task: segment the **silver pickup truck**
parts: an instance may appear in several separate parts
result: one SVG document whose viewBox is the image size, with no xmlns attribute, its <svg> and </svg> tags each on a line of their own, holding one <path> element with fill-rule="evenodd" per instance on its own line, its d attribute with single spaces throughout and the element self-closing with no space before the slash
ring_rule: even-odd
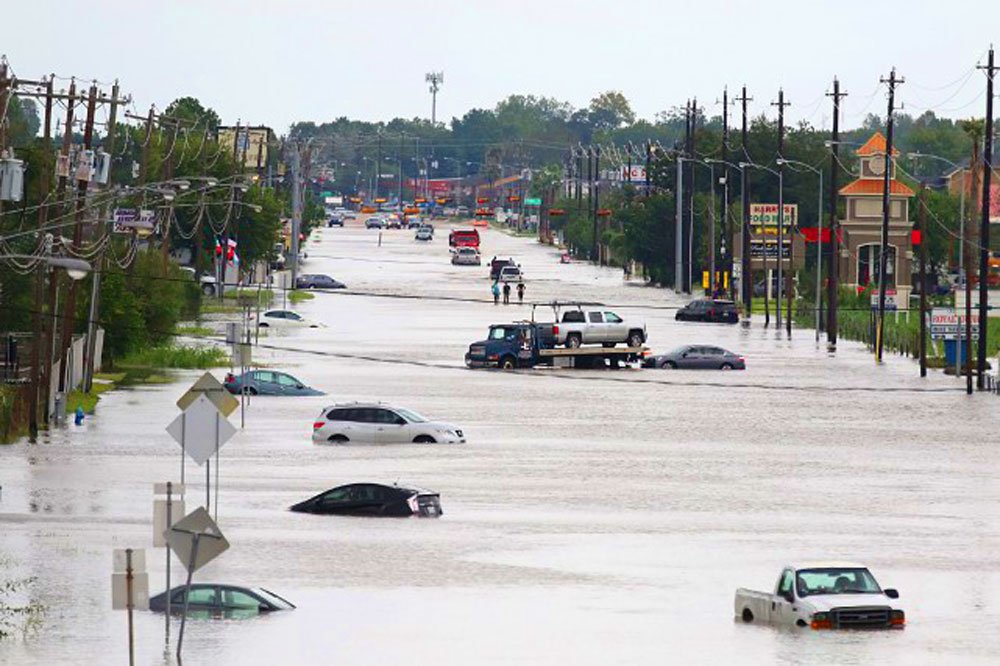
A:
<svg viewBox="0 0 1000 666">
<path fill-rule="evenodd" d="M 577 348 L 584 344 L 602 344 L 608 347 L 624 342 L 629 347 L 640 347 L 647 341 L 645 322 L 623 318 L 614 312 L 598 304 L 583 304 L 549 303 L 556 315 L 552 330 L 558 345 L 564 345 L 569 348 Z"/>
</svg>

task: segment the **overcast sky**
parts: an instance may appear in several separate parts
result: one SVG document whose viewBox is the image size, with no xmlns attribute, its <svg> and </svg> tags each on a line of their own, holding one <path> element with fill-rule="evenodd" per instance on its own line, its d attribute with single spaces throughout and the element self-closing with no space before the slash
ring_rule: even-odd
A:
<svg viewBox="0 0 1000 666">
<path fill-rule="evenodd" d="M 431 99 L 424 78 L 429 71 L 444 71 L 444 83 L 438 97 L 438 120 L 449 121 L 476 107 L 490 108 L 512 93 L 552 96 L 582 108 L 600 91 L 622 90 L 639 116 L 646 118 L 695 96 L 710 116 L 721 113 L 721 89 L 748 85 L 752 114 L 775 112 L 770 103 L 784 86 L 790 120 L 807 119 L 816 126 L 829 126 L 831 105 L 825 95 L 835 74 L 847 92 L 843 122 L 853 127 L 869 112 L 885 113 L 885 97 L 877 82 L 895 65 L 906 81 L 897 95 L 914 116 L 929 108 L 947 117 L 983 116 L 985 75 L 972 69 L 1000 33 L 1000 0 L 756 0 L 617 0 L 241 0 L 16 0 L 3 4 L 0 44 L 17 76 L 34 79 L 48 73 L 109 82 L 117 78 L 142 113 L 153 102 L 161 109 L 177 96 L 192 95 L 218 111 L 224 123 L 268 124 L 282 135 L 294 120 L 326 121 L 342 116 L 370 120 L 430 116 Z"/>
</svg>

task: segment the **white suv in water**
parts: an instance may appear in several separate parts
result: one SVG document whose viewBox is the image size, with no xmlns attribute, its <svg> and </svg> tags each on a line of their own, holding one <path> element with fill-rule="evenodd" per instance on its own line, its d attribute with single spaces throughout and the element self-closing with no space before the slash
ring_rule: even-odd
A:
<svg viewBox="0 0 1000 666">
<path fill-rule="evenodd" d="M 414 411 L 381 403 L 355 403 L 339 404 L 324 408 L 313 424 L 313 443 L 337 443 L 358 442 L 382 444 L 409 443 L 465 443 L 466 439 L 462 430 L 451 424 L 429 420 Z"/>
</svg>

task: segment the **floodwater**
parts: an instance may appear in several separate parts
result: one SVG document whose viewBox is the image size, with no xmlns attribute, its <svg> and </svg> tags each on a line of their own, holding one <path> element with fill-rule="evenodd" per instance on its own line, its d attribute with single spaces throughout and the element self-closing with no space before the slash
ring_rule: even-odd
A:
<svg viewBox="0 0 1000 666">
<path fill-rule="evenodd" d="M 625 316 L 646 319 L 652 348 L 661 352 L 690 341 L 719 344 L 747 356 L 747 372 L 537 370 L 512 373 L 465 370 L 462 354 L 492 323 L 530 317 L 529 307 L 492 305 L 486 268 L 451 266 L 443 224 L 432 243 L 417 243 L 409 231 L 367 231 L 356 225 L 318 231 L 304 272 L 327 272 L 363 294 L 320 294 L 295 309 L 326 327 L 270 333 L 255 351 L 257 360 L 292 373 L 329 394 L 314 398 L 254 398 L 246 411 L 246 427 L 221 450 L 219 521 L 233 547 L 196 575 L 196 580 L 264 586 L 295 602 L 299 609 L 245 620 L 191 620 L 185 639 L 186 664 L 730 664 L 1000 664 L 1000 460 L 997 439 L 1000 403 L 995 396 L 965 396 L 960 382 L 935 372 L 921 380 L 914 362 L 893 357 L 877 367 L 863 347 L 845 341 L 832 357 L 809 330 L 795 330 L 791 340 L 771 328 L 676 323 L 672 293 L 623 282 L 620 272 L 581 264 L 560 265 L 555 250 L 493 231 L 484 234 L 484 258 L 512 254 L 524 264 L 528 300 L 569 299 L 603 301 Z M 146 547 L 152 592 L 163 590 L 165 553 L 151 548 L 152 484 L 180 478 L 180 450 L 163 428 L 178 414 L 174 402 L 199 372 L 181 372 L 174 383 L 108 393 L 84 426 L 59 429 L 37 442 L 0 447 L 0 564 L 6 577 L 34 576 L 33 596 L 49 608 L 35 636 L 0 643 L 0 662 L 14 664 L 121 664 L 127 661 L 126 615 L 110 609 L 111 550 Z M 876 633 L 785 631 L 733 621 L 733 592 L 739 586 L 770 589 L 782 565 L 814 559 L 859 561 L 870 566 L 883 586 L 899 588 L 909 624 L 904 631 Z M 310 439 L 312 420 L 326 404 L 355 399 L 393 402 L 460 425 L 470 438 L 465 446 L 314 446 Z M 336 484 L 363 481 L 411 483 L 441 492 L 444 515 L 440 520 L 344 518 L 291 514 L 286 507 Z M 165 664 L 162 614 L 135 613 L 137 664 Z M 204 500 L 204 473 L 187 463 L 188 509 Z"/>
</svg>

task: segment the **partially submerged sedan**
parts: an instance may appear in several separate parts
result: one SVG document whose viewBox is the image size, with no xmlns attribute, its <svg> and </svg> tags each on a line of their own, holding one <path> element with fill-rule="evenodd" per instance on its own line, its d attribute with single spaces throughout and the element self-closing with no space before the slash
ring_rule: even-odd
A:
<svg viewBox="0 0 1000 666">
<path fill-rule="evenodd" d="M 252 370 L 239 375 L 227 374 L 223 383 L 225 387 L 230 393 L 237 394 L 244 392 L 249 395 L 312 396 L 324 395 L 324 393 L 308 386 L 298 379 L 286 373 L 267 370 Z"/>
<path fill-rule="evenodd" d="M 319 514 L 350 515 L 392 517 L 438 517 L 442 515 L 439 494 L 423 489 L 368 483 L 359 483 L 336 487 L 290 507 L 290 511 Z"/>
<path fill-rule="evenodd" d="M 381 403 L 345 403 L 324 408 L 313 424 L 313 442 L 318 443 L 328 443 L 340 444 L 355 442 L 383 444 L 406 443 L 465 443 L 466 439 L 462 429 L 448 423 L 432 421 L 411 410 Z"/>
<path fill-rule="evenodd" d="M 188 607 L 189 614 L 201 617 L 246 617 L 273 611 L 295 609 L 295 605 L 283 598 L 263 588 L 211 583 L 192 583 Z M 185 601 L 186 586 L 177 586 L 170 590 L 171 613 L 183 613 Z M 149 598 L 149 610 L 159 612 L 166 612 L 167 591 Z"/>
<path fill-rule="evenodd" d="M 703 345 L 686 345 L 677 348 L 666 354 L 649 356 L 643 361 L 643 366 L 648 368 L 671 369 L 707 369 L 730 370 L 746 370 L 745 358 L 734 353 L 718 347 Z"/>
</svg>

